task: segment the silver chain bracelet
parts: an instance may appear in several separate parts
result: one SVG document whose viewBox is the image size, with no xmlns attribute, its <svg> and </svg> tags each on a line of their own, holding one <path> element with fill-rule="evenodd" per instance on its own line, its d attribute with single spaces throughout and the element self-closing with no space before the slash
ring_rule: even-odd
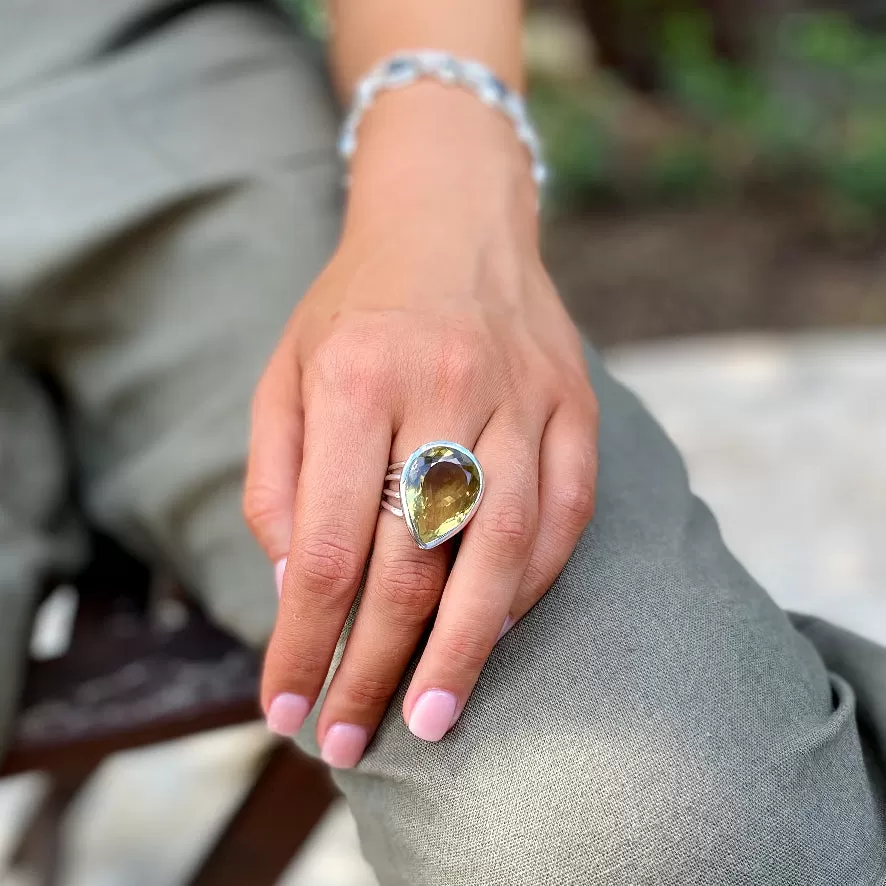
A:
<svg viewBox="0 0 886 886">
<path fill-rule="evenodd" d="M 543 161 L 540 141 L 528 113 L 524 98 L 509 87 L 489 69 L 477 61 L 458 58 L 448 53 L 432 50 L 420 50 L 395 54 L 383 60 L 360 80 L 355 90 L 351 108 L 342 126 L 338 144 L 339 155 L 349 163 L 357 148 L 357 130 L 366 112 L 381 92 L 406 86 L 422 78 L 431 78 L 444 84 L 466 88 L 487 105 L 503 113 L 513 124 L 518 139 L 528 150 L 532 164 L 532 176 L 539 189 L 547 179 L 547 168 Z"/>
</svg>

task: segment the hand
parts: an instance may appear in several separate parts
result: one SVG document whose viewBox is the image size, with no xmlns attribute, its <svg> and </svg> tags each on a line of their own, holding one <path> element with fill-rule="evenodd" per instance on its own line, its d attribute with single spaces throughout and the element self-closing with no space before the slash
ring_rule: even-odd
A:
<svg viewBox="0 0 886 886">
<path fill-rule="evenodd" d="M 298 730 L 321 690 L 339 637 L 372 552 L 365 588 L 347 645 L 320 714 L 317 735 L 325 759 L 334 766 L 353 766 L 360 759 L 432 618 L 433 626 L 402 706 L 407 725 L 420 739 L 439 740 L 457 720 L 499 635 L 531 608 L 555 580 L 592 515 L 596 464 L 596 403 L 586 375 L 580 340 L 541 263 L 537 245 L 535 198 L 526 158 L 505 121 L 468 95 L 429 85 L 434 101 L 417 85 L 373 109 L 361 136 L 345 231 L 335 257 L 296 310 L 256 392 L 245 507 L 250 526 L 274 562 L 286 560 L 278 620 L 267 653 L 261 698 L 271 728 L 289 735 Z M 427 441 L 449 439 L 472 449 L 484 469 L 487 490 L 475 517 L 465 529 L 455 564 L 449 544 L 427 551 L 418 549 L 403 521 L 378 508 L 386 468 Z"/>
</svg>

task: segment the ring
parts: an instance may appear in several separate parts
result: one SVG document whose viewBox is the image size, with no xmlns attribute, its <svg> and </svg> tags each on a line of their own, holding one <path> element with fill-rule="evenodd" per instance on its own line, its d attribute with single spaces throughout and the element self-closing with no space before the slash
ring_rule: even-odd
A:
<svg viewBox="0 0 886 886">
<path fill-rule="evenodd" d="M 423 445 L 414 451 L 406 460 L 389 465 L 385 479 L 386 486 L 382 490 L 381 507 L 395 515 L 404 519 L 417 545 L 426 550 L 436 547 L 460 532 L 474 515 L 480 503 L 484 488 L 484 476 L 479 462 L 470 450 L 450 441 L 434 441 Z"/>
</svg>

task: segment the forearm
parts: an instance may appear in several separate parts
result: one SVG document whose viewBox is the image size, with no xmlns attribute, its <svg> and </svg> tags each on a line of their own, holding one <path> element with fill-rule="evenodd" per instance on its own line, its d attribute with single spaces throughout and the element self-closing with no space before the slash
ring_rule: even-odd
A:
<svg viewBox="0 0 886 886">
<path fill-rule="evenodd" d="M 329 0 L 332 29 L 331 57 L 335 79 L 342 96 L 348 101 L 359 78 L 381 59 L 397 51 L 421 49 L 435 49 L 474 59 L 485 64 L 513 88 L 523 90 L 521 41 L 522 0 Z"/>
</svg>

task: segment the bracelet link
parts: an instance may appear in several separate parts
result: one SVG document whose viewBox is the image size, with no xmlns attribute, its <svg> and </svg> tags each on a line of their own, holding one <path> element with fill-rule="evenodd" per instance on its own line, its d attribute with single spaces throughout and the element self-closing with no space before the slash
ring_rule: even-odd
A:
<svg viewBox="0 0 886 886">
<path fill-rule="evenodd" d="M 448 53 L 436 50 L 421 50 L 412 52 L 397 53 L 382 61 L 360 80 L 355 90 L 351 108 L 342 125 L 338 143 L 339 154 L 348 163 L 357 149 L 357 131 L 364 115 L 381 92 L 408 86 L 424 76 L 445 84 L 466 88 L 486 105 L 503 113 L 514 126 L 518 140 L 526 147 L 531 159 L 533 180 L 540 189 L 548 177 L 548 171 L 543 159 L 540 140 L 528 112 L 524 99 L 484 65 L 476 60 L 462 59 Z"/>
</svg>

